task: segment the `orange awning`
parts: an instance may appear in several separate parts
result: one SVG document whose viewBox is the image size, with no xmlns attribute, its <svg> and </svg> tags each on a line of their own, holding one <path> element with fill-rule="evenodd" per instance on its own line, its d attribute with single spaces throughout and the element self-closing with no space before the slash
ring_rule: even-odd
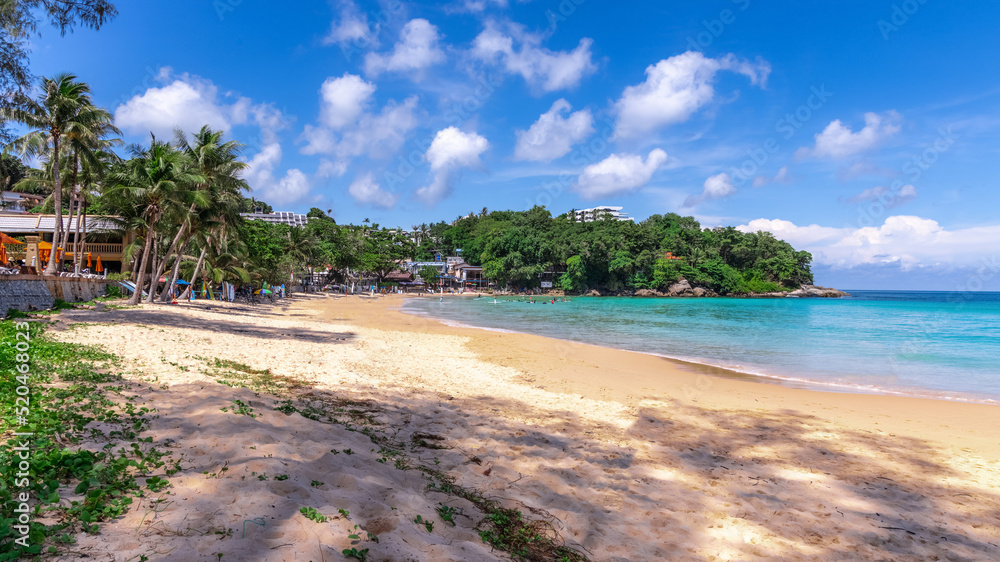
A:
<svg viewBox="0 0 1000 562">
<path fill-rule="evenodd" d="M 9 236 L 4 233 L 0 233 L 0 244 L 25 244 L 22 242 Z"/>
</svg>

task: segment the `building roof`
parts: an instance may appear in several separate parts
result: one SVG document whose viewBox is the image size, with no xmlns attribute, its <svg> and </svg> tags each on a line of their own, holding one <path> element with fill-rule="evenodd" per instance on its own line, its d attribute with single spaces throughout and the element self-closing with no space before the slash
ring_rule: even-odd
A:
<svg viewBox="0 0 1000 562">
<path fill-rule="evenodd" d="M 284 211 L 270 213 L 240 213 L 241 216 L 249 220 L 260 220 L 268 222 L 286 224 L 294 226 L 305 226 L 309 221 L 311 217 L 305 215 Z"/>
<path fill-rule="evenodd" d="M 55 225 L 55 215 L 26 214 L 0 214 L 0 231 L 8 233 L 26 233 L 51 232 Z M 86 222 L 87 232 L 108 231 L 113 231 L 117 229 L 115 223 L 106 217 L 96 216 L 88 216 Z M 64 229 L 75 231 L 77 223 L 77 215 L 70 221 L 66 215 L 62 219 Z"/>
</svg>

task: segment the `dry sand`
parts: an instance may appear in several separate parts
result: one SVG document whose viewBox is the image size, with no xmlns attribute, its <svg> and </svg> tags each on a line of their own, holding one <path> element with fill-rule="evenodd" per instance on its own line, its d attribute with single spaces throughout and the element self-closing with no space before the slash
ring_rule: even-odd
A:
<svg viewBox="0 0 1000 562">
<path fill-rule="evenodd" d="M 183 472 L 169 478 L 173 488 L 137 503 L 127 515 L 104 525 L 100 536 L 80 536 L 75 550 L 94 560 L 216 560 L 219 552 L 224 560 L 343 560 L 342 548 L 370 548 L 368 560 L 489 560 L 510 558 L 484 545 L 475 529 L 482 516 L 469 502 L 429 490 L 419 471 L 397 469 L 363 433 L 273 410 L 273 397 L 218 384 L 210 362 L 219 357 L 310 382 L 315 400 L 364 400 L 393 437 L 407 443 L 416 431 L 442 436 L 448 450 L 414 449 L 412 461 L 440 467 L 465 485 L 554 524 L 565 543 L 595 560 L 743 560 L 758 559 L 997 560 L 1000 549 L 1000 407 L 911 398 L 819 392 L 706 375 L 669 360 L 532 336 L 447 327 L 435 321 L 396 312 L 402 299 L 300 297 L 279 307 L 250 309 L 200 303 L 113 311 L 72 311 L 62 314 L 65 323 L 88 322 L 57 333 L 61 340 L 101 345 L 128 360 L 132 378 L 149 383 L 142 396 L 159 410 L 148 434 L 183 456 Z M 446 525 L 434 511 L 441 503 L 461 509 L 455 526 Z M 257 418 L 223 411 L 235 398 L 250 404 Z M 335 519 L 318 525 L 298 513 L 308 505 Z M 351 541 L 349 533 L 377 533 L 379 543 Z M 418 515 L 435 522 L 432 532 L 412 521 Z M 214 533 L 234 528 L 231 539 Z"/>
</svg>

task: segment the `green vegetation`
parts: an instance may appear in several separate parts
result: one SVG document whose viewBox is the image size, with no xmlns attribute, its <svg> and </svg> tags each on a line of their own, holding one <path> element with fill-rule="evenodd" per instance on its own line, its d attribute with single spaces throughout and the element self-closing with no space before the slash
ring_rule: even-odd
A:
<svg viewBox="0 0 1000 562">
<path fill-rule="evenodd" d="M 590 222 L 575 222 L 566 215 L 554 217 L 543 207 L 535 207 L 525 212 L 499 211 L 463 217 L 452 225 L 440 223 L 429 228 L 417 254 L 432 243 L 450 255 L 460 247 L 466 262 L 483 267 L 485 276 L 503 286 L 515 288 L 537 288 L 540 284 L 540 273 L 554 272 L 554 285 L 568 292 L 600 291 L 625 292 L 643 289 L 664 290 L 683 277 L 693 285 L 704 286 L 722 294 L 739 294 L 775 291 L 812 282 L 811 255 L 775 238 L 769 233 L 744 233 L 732 227 L 703 229 L 695 219 L 674 214 L 654 215 L 639 223 L 607 219 Z"/>
<path fill-rule="evenodd" d="M 32 508 L 28 548 L 13 542 L 21 535 L 12 526 L 18 523 L 12 518 L 0 518 L 0 560 L 11 560 L 43 552 L 60 553 L 73 542 L 72 535 L 81 531 L 97 533 L 102 522 L 116 518 L 130 508 L 134 499 L 149 492 L 160 493 L 171 485 L 165 477 L 179 470 L 179 460 L 174 460 L 147 437 L 141 437 L 154 410 L 138 404 L 127 383 L 114 373 L 118 365 L 118 358 L 94 347 L 61 343 L 46 337 L 40 324 L 1 321 L 0 328 L 0 429 L 5 434 L 15 431 L 34 434 L 25 441 L 31 452 L 31 477 L 24 478 L 17 476 L 19 437 L 0 442 L 0 504 L 9 505 L 24 490 L 38 503 Z M 27 380 L 30 393 L 18 395 L 17 389 L 25 380 L 18 380 L 16 365 L 23 364 L 17 341 L 30 343 L 30 375 Z M 78 447 L 83 439 L 105 444 L 97 453 Z M 88 426 L 89 422 L 99 422 L 100 429 Z M 59 521 L 48 526 L 38 520 Z"/>
<path fill-rule="evenodd" d="M 329 518 L 322 514 L 312 507 L 302 507 L 299 512 L 307 518 L 317 523 L 323 523 L 327 522 Z"/>
</svg>

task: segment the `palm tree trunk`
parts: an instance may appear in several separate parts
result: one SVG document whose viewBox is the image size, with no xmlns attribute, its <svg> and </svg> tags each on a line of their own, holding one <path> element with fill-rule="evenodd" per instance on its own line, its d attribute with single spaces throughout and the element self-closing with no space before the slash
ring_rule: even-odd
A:
<svg viewBox="0 0 1000 562">
<path fill-rule="evenodd" d="M 208 248 L 203 248 L 201 252 L 195 268 L 191 277 L 190 283 L 185 291 L 180 298 L 183 300 L 190 298 L 190 295 L 196 281 L 205 257 Z"/>
<path fill-rule="evenodd" d="M 135 290 L 129 301 L 130 305 L 138 305 L 141 298 L 142 287 L 145 281 L 145 272 L 148 258 L 152 251 L 152 243 L 155 236 L 152 228 L 147 229 L 145 244 L 139 264 L 138 275 L 135 284 Z"/>
<path fill-rule="evenodd" d="M 74 212 L 73 204 L 75 199 L 74 195 L 71 191 L 68 203 L 68 214 L 65 228 L 62 233 L 59 243 L 54 245 L 56 248 L 63 247 L 63 252 L 57 261 L 57 271 L 61 271 L 63 262 L 66 256 L 67 250 L 71 249 L 69 245 L 69 239 Z"/>
<path fill-rule="evenodd" d="M 61 179 L 59 171 L 59 155 L 60 147 L 58 134 L 53 134 L 53 181 L 54 185 L 53 194 L 53 201 L 55 209 L 55 218 L 53 230 L 53 247 L 50 253 L 49 260 L 42 275 L 52 275 L 56 273 L 57 267 L 56 255 L 62 226 L 61 216 L 62 196 Z"/>
<path fill-rule="evenodd" d="M 165 270 L 170 258 L 176 251 L 180 240 L 186 231 L 186 224 L 181 224 L 177 234 L 174 238 L 162 261 L 159 264 L 156 271 L 155 279 L 158 280 Z M 164 292 L 169 291 L 169 285 L 165 285 Z M 153 302 L 154 295 L 150 293 L 150 302 Z"/>
<path fill-rule="evenodd" d="M 77 223 L 74 235 L 74 271 L 76 274 L 80 274 L 81 240 L 81 220 L 83 212 L 83 208 L 82 191 L 77 196 Z"/>
<path fill-rule="evenodd" d="M 153 276 L 157 271 L 160 260 L 159 255 L 159 240 L 157 239 L 153 241 L 153 245 L 151 257 L 150 274 L 150 283 L 145 303 L 152 304 L 154 301 L 154 295 L 158 286 L 159 273 Z"/>
<path fill-rule="evenodd" d="M 173 266 L 171 275 L 166 285 L 166 287 L 160 297 L 160 302 L 168 302 L 170 295 L 176 291 L 176 287 L 179 271 L 183 256 L 183 251 L 187 245 L 186 243 L 178 250 L 176 259 Z"/>
<path fill-rule="evenodd" d="M 85 254 L 86 250 L 87 221 L 87 205 L 86 200 L 84 200 L 81 214 L 82 218 L 82 234 L 81 234 L 79 251 L 81 256 Z M 78 219 L 78 225 L 80 220 Z"/>
</svg>

